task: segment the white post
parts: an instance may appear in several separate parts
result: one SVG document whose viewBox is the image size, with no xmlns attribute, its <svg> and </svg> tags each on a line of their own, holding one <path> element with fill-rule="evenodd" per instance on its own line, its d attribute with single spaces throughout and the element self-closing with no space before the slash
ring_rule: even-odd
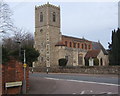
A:
<svg viewBox="0 0 120 96">
<path fill-rule="evenodd" d="M 25 53 L 25 49 L 24 51 L 24 74 L 23 87 L 23 94 L 26 94 L 26 60 Z"/>
</svg>

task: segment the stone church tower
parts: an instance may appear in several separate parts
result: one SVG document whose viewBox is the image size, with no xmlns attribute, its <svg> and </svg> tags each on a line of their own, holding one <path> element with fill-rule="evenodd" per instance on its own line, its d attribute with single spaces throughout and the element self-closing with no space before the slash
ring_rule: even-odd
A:
<svg viewBox="0 0 120 96">
<path fill-rule="evenodd" d="M 35 43 L 34 47 L 39 51 L 40 55 L 37 62 L 34 63 L 34 66 L 39 66 L 48 67 L 53 66 L 58 63 L 56 56 L 56 52 L 57 53 L 55 48 L 55 44 L 60 41 L 61 41 L 60 23 L 60 7 L 55 6 L 48 3 L 40 6 L 36 7 L 35 8 Z M 50 65 L 51 64 L 53 65 Z"/>
</svg>

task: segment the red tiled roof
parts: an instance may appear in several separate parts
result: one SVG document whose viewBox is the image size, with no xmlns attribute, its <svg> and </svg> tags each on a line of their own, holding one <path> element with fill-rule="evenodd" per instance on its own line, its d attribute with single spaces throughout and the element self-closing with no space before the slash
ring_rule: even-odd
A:
<svg viewBox="0 0 120 96">
<path fill-rule="evenodd" d="M 91 50 L 90 52 L 89 50 L 85 56 L 86 60 L 87 59 L 91 57 L 93 58 L 97 57 L 100 52 L 100 50 Z"/>
<path fill-rule="evenodd" d="M 62 35 L 62 39 L 64 37 L 65 38 L 69 38 L 76 41 L 83 41 L 92 42 L 84 38 L 79 38 L 70 36 Z"/>
<path fill-rule="evenodd" d="M 108 53 L 105 48 L 104 48 L 100 42 L 92 42 L 92 49 L 95 50 L 102 50 L 105 55 L 108 55 Z"/>
<path fill-rule="evenodd" d="M 65 46 L 65 44 L 61 41 L 59 42 L 54 46 Z"/>
</svg>

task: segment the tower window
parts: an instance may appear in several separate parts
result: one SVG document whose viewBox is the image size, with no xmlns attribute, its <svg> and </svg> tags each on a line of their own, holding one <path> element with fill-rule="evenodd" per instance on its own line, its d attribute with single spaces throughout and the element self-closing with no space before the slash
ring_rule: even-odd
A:
<svg viewBox="0 0 120 96">
<path fill-rule="evenodd" d="M 53 22 L 57 21 L 56 20 L 56 15 L 54 11 L 53 13 Z"/>
<path fill-rule="evenodd" d="M 40 22 L 43 22 L 43 13 L 41 11 L 40 16 Z"/>
</svg>

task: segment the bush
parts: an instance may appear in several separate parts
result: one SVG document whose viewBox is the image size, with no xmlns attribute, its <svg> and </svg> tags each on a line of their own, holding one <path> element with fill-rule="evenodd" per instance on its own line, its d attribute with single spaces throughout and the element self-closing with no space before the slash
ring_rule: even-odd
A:
<svg viewBox="0 0 120 96">
<path fill-rule="evenodd" d="M 99 65 L 99 60 L 96 58 L 94 58 L 94 65 L 97 66 Z"/>
<path fill-rule="evenodd" d="M 59 66 L 65 67 L 67 64 L 67 62 L 68 60 L 64 58 L 60 58 L 62 59 L 59 59 Z"/>
</svg>

